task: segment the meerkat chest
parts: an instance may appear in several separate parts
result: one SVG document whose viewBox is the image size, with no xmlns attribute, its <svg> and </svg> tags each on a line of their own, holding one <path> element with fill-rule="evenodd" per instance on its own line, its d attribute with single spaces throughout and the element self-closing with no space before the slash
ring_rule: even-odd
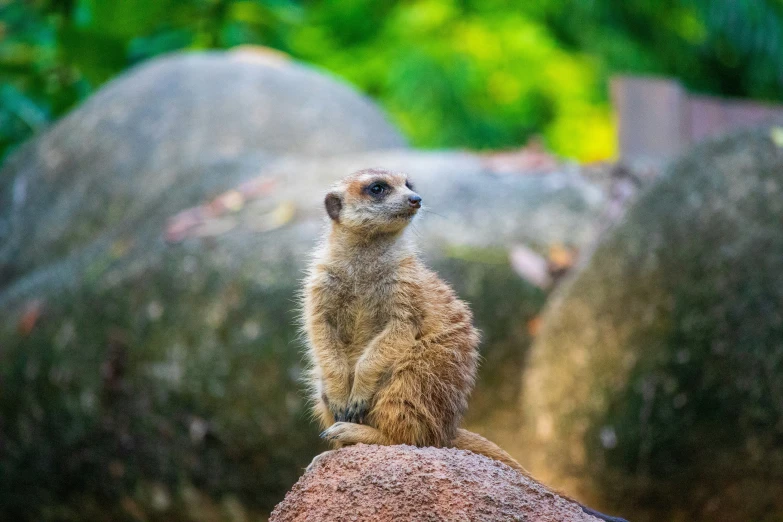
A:
<svg viewBox="0 0 783 522">
<path fill-rule="evenodd" d="M 392 314 L 393 304 L 393 281 L 385 281 L 378 279 L 357 278 L 339 280 L 325 289 L 328 297 L 325 301 L 330 303 L 328 315 L 330 321 L 337 330 L 341 341 L 349 352 L 360 351 L 379 333 L 384 329 Z"/>
</svg>

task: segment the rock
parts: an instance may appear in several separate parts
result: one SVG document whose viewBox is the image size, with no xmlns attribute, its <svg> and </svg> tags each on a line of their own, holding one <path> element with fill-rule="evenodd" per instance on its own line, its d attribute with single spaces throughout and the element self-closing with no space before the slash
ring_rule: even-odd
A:
<svg viewBox="0 0 783 522">
<path fill-rule="evenodd" d="M 3 388 L 0 405 L 0 488 L 4 493 L 0 513 L 13 520 L 52 520 L 82 514 L 90 506 L 92 518 L 99 520 L 135 516 L 187 517 L 187 513 L 219 510 L 227 502 L 250 517 L 268 513 L 316 453 L 324 449 L 311 422 L 299 379 L 302 372 L 295 297 L 304 264 L 323 226 L 322 196 L 333 181 L 357 168 L 375 164 L 410 171 L 431 212 L 424 212 L 414 229 L 430 263 L 471 302 L 484 335 L 482 369 L 467 424 L 493 438 L 518 431 L 518 416 L 512 408 L 521 388 L 518 379 L 529 338 L 526 325 L 543 303 L 545 293 L 519 280 L 509 265 L 510 244 L 582 243 L 592 238 L 604 195 L 571 170 L 542 175 L 497 174 L 485 169 L 482 159 L 465 153 L 370 152 L 317 159 L 280 159 L 258 168 L 251 155 L 190 168 L 194 186 L 228 169 L 245 182 L 191 209 L 179 210 L 165 198 L 179 199 L 174 190 L 161 194 L 161 213 L 105 233 L 114 240 L 97 241 L 15 280 L 0 292 L 0 378 Z M 547 229 L 545 215 L 558 215 Z"/>
<path fill-rule="evenodd" d="M 289 154 L 313 156 L 405 147 L 405 141 L 370 101 L 346 85 L 309 67 L 262 52 L 243 51 L 178 54 L 146 62 L 112 81 L 49 130 L 10 158 L 0 174 L 0 288 L 16 277 L 70 254 L 74 249 L 100 240 L 111 241 L 106 232 L 131 231 L 153 215 L 169 214 L 213 196 L 242 181 L 242 175 L 267 163 L 270 157 Z M 243 155 L 250 163 L 240 170 L 230 162 Z"/>
<path fill-rule="evenodd" d="M 653 520 L 768 521 L 783 518 L 783 329 L 783 148 L 779 128 L 747 132 L 698 146 L 675 163 L 628 212 L 623 222 L 599 245 L 590 259 L 549 304 L 542 331 L 531 351 L 522 396 L 527 433 L 518 439 L 518 455 L 535 476 L 599 507 L 627 514 L 636 522 Z"/>
<path fill-rule="evenodd" d="M 317 522 L 331 520 L 375 521 L 382 522 L 424 520 L 434 521 L 475 520 L 486 521 L 533 520 L 540 522 L 596 521 L 577 505 L 554 494 L 505 465 L 471 452 L 452 449 L 420 448 L 409 446 L 371 446 L 360 444 L 331 453 L 318 460 L 313 469 L 304 475 L 271 514 L 270 522 Z"/>
</svg>

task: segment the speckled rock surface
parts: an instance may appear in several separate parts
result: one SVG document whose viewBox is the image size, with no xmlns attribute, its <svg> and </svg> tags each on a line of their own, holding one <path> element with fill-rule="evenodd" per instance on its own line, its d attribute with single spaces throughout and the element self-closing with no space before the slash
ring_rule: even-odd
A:
<svg viewBox="0 0 783 522">
<path fill-rule="evenodd" d="M 360 444 L 331 453 L 320 459 L 310 472 L 306 473 L 273 511 L 270 522 L 373 521 L 377 522 L 410 521 L 470 521 L 497 522 L 520 521 L 553 522 L 594 522 L 598 520 L 584 513 L 578 505 L 557 496 L 508 467 L 485 457 L 454 449 L 417 448 L 410 446 L 369 446 Z"/>
<path fill-rule="evenodd" d="M 644 194 L 623 221 L 600 245 L 587 263 L 549 304 L 541 333 L 531 351 L 522 394 L 529 433 L 519 439 L 519 457 L 535 475 L 606 510 L 621 512 L 636 522 L 656 520 L 724 521 L 775 521 L 783 519 L 783 233 L 783 143 L 779 128 L 747 132 L 699 146 L 673 164 L 667 173 Z"/>
</svg>

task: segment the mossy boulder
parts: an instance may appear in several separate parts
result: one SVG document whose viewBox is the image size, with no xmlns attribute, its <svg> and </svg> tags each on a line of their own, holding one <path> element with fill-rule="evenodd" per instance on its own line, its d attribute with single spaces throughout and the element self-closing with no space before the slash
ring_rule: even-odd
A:
<svg viewBox="0 0 783 522">
<path fill-rule="evenodd" d="M 259 48 L 241 51 L 176 54 L 143 63 L 110 82 L 71 113 L 11 157 L 0 173 L 0 288 L 14 278 L 56 260 L 98 240 L 111 241 L 108 233 L 131 231 L 154 215 L 161 217 L 215 195 L 242 181 L 242 176 L 281 155 L 314 156 L 406 147 L 404 139 L 371 101 L 343 83 L 316 70 Z M 244 168 L 237 168 L 236 159 L 244 156 Z"/>
<path fill-rule="evenodd" d="M 302 358 L 296 323 L 296 295 L 303 266 L 323 227 L 322 197 L 328 186 L 345 173 L 362 166 L 379 165 L 410 171 L 433 214 L 425 212 L 411 233 L 418 234 L 428 262 L 442 273 L 472 305 L 485 338 L 482 348 L 485 360 L 469 421 L 488 435 L 517 428 L 515 417 L 493 424 L 491 412 L 506 411 L 519 391 L 519 382 L 508 376 L 520 372 L 528 340 L 526 323 L 539 309 L 546 295 L 516 277 L 508 264 L 508 247 L 519 242 L 580 243 L 591 238 L 602 202 L 601 192 L 572 172 L 538 176 L 494 173 L 484 170 L 480 158 L 460 153 L 377 152 L 318 159 L 281 159 L 259 169 L 246 157 L 189 170 L 207 178 L 230 166 L 249 181 L 194 208 L 174 212 L 165 220 L 154 214 L 109 241 L 99 241 L 17 279 L 0 292 L 0 382 L 0 514 L 14 520 L 92 519 L 229 520 L 238 513 L 248 517 L 269 513 L 315 454 L 324 449 L 310 420 L 301 384 Z M 539 224 L 547 212 L 557 212 L 560 226 L 509 227 L 508 222 Z M 485 215 L 474 223 L 463 219 L 467 208 Z"/>
<path fill-rule="evenodd" d="M 651 520 L 770 521 L 783 519 L 783 352 L 783 144 L 778 127 L 739 134 L 698 146 L 678 160 L 629 210 L 623 222 L 598 246 L 589 260 L 548 305 L 542 332 L 531 351 L 522 394 L 527 434 L 520 441 L 520 455 L 533 473 L 583 499 L 638 522 Z"/>
</svg>

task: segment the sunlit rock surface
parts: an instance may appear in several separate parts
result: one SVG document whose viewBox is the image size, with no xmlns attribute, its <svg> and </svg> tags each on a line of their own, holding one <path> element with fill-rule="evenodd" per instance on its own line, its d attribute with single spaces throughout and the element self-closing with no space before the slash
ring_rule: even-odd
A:
<svg viewBox="0 0 783 522">
<path fill-rule="evenodd" d="M 549 305 L 541 334 L 532 350 L 521 394 L 529 433 L 519 440 L 519 456 L 533 473 L 608 510 L 622 512 L 631 520 L 773 521 L 783 517 L 783 349 L 783 141 L 780 127 L 751 132 L 705 144 L 682 157 L 629 211 L 624 222 L 600 244 L 586 266 L 567 283 Z"/>
<path fill-rule="evenodd" d="M 425 520 L 432 521 L 467 521 L 502 522 L 514 520 L 529 520 L 539 522 L 598 522 L 595 518 L 584 513 L 580 506 L 558 496 L 503 464 L 470 452 L 452 449 L 418 448 L 410 446 L 370 446 L 361 444 L 325 455 L 297 483 L 272 513 L 271 522 L 316 522 L 345 519 L 359 522 L 370 521 L 384 522 Z"/>
</svg>

